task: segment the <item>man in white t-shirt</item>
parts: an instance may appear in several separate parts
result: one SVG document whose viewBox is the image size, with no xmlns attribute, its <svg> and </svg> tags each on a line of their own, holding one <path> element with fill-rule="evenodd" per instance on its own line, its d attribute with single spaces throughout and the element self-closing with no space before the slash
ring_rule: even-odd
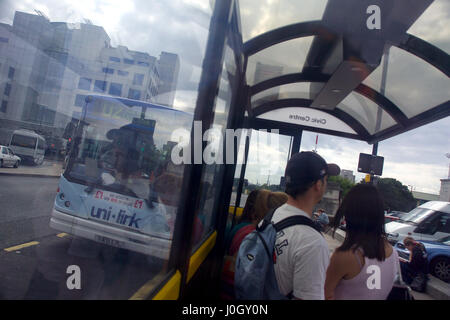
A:
<svg viewBox="0 0 450 320">
<path fill-rule="evenodd" d="M 327 242 L 321 234 L 310 226 L 302 225 L 295 225 L 278 232 L 275 247 L 276 254 L 275 273 L 279 288 L 282 294 L 287 295 L 292 294 L 293 299 L 318 300 L 324 300 L 324 286 L 329 259 L 329 248 Z M 340 174 L 340 168 L 334 164 L 327 164 L 325 160 L 315 152 L 302 152 L 293 155 L 287 164 L 285 173 L 286 185 L 286 192 L 289 196 L 287 203 L 278 208 L 274 213 L 272 221 L 276 223 L 290 216 L 300 215 L 312 219 L 313 210 L 315 206 L 322 198 L 326 190 L 328 176 Z"/>
</svg>

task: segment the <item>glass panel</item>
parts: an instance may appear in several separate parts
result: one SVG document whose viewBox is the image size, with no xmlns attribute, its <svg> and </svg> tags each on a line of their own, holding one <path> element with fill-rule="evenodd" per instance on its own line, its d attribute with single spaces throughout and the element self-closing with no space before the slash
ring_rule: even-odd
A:
<svg viewBox="0 0 450 320">
<path fill-rule="evenodd" d="M 249 57 L 246 74 L 248 84 L 251 85 L 282 75 L 301 72 L 307 56 L 313 37 L 305 37 L 284 42 L 261 51 Z"/>
<path fill-rule="evenodd" d="M 426 41 L 446 52 L 450 55 L 450 38 L 448 34 L 448 27 L 450 24 L 450 15 L 448 14 L 450 11 L 450 2 L 447 0 L 434 0 L 432 4 L 427 9 L 411 27 L 407 32 Z"/>
<path fill-rule="evenodd" d="M 268 31 L 291 24 L 306 21 L 319 20 L 321 19 L 328 0 L 304 0 L 300 2 L 294 1 L 246 0 L 239 2 L 241 18 L 243 39 L 244 42 Z"/>
<path fill-rule="evenodd" d="M 389 53 L 386 82 L 386 89 L 385 93 L 386 97 L 399 107 L 402 112 L 409 118 L 428 110 L 446 101 L 450 98 L 450 80 L 446 75 L 423 60 L 401 49 L 395 47 L 391 47 Z M 379 66 L 363 83 L 380 92 L 381 88 L 382 72 L 384 61 L 386 57 L 384 56 Z"/>
<path fill-rule="evenodd" d="M 291 137 L 278 134 L 274 130 L 268 131 L 260 130 L 256 131 L 253 129 L 250 142 L 249 156 L 246 169 L 245 178 L 248 182 L 248 187 L 244 193 L 247 193 L 255 188 L 262 188 L 274 191 L 283 191 L 280 185 L 281 178 L 284 174 L 285 169 L 289 155 L 291 142 Z"/>
<path fill-rule="evenodd" d="M 267 102 L 279 100 L 284 99 L 291 99 L 295 98 L 310 99 L 309 91 L 310 91 L 311 82 L 304 82 L 300 83 L 294 83 L 280 86 L 269 89 L 261 92 L 251 97 L 251 105 L 253 109 Z"/>
<path fill-rule="evenodd" d="M 254 190 L 259 190 L 263 189 L 275 192 L 285 191 L 281 185 L 281 177 L 284 176 L 285 167 L 289 156 L 292 137 L 278 134 L 276 131 L 260 130 L 252 130 L 249 132 L 250 140 L 250 145 L 245 172 L 244 182 L 239 207 L 244 208 L 246 204 L 249 194 Z M 237 214 L 233 222 L 233 215 L 230 214 L 227 222 L 227 243 L 230 244 L 232 236 L 228 232 L 231 231 L 233 226 L 243 222 L 247 218 Z M 235 185 L 233 189 L 231 205 L 234 206 L 237 196 L 236 192 L 241 171 L 240 167 L 235 173 Z M 245 147 L 243 142 L 240 149 L 240 156 L 244 157 Z"/>
<path fill-rule="evenodd" d="M 214 120 L 211 128 L 205 134 L 208 144 L 203 153 L 203 160 L 205 164 L 202 175 L 200 193 L 200 200 L 196 216 L 195 215 L 193 235 L 192 239 L 194 251 L 205 237 L 214 227 L 219 198 L 222 184 L 216 182 L 223 180 L 224 167 L 222 164 L 227 163 L 227 153 L 230 152 L 228 147 L 224 155 L 223 147 L 232 96 L 233 85 L 237 80 L 236 61 L 227 39 L 227 43 L 225 47 L 223 68 L 219 85 L 219 92 L 214 109 Z"/>
<path fill-rule="evenodd" d="M 357 93 L 353 92 L 345 98 L 337 107 L 350 115 L 362 124 L 367 130 L 371 135 L 396 124 L 395 120 L 393 120 L 391 116 L 383 110 L 374 102 Z"/>
<path fill-rule="evenodd" d="M 184 168 L 171 162 L 171 152 L 181 141 L 171 136 L 176 130 L 190 132 L 212 12 L 211 2 L 185 1 L 170 2 L 136 0 L 125 3 L 116 1 L 58 2 L 57 7 L 51 0 L 37 0 L 30 6 L 27 0 L 0 1 L 0 102 L 0 145 L 9 146 L 21 159 L 19 168 L 0 168 L 0 172 L 15 170 L 16 176 L 2 176 L 0 186 L 0 295 L 2 299 L 130 299 L 144 284 L 152 283 L 144 290 L 149 293 L 166 275 L 178 209 L 178 203 Z M 3 94 L 8 83 L 7 97 Z"/>
</svg>

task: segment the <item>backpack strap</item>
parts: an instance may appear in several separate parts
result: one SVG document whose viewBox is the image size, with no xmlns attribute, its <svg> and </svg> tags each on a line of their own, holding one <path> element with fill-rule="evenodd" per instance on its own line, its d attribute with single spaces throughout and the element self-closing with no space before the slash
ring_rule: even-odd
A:
<svg viewBox="0 0 450 320">
<path fill-rule="evenodd" d="M 276 208 L 269 210 L 269 211 L 264 218 L 262 224 L 257 226 L 256 229 L 258 231 L 263 231 L 268 225 L 272 223 L 272 218 L 274 213 L 277 208 Z"/>
<path fill-rule="evenodd" d="M 274 229 L 278 232 L 290 226 L 297 225 L 306 225 L 314 229 L 322 235 L 319 226 L 315 224 L 312 220 L 306 217 L 297 215 L 298 216 L 292 216 L 285 219 L 279 222 L 274 224 Z"/>
</svg>

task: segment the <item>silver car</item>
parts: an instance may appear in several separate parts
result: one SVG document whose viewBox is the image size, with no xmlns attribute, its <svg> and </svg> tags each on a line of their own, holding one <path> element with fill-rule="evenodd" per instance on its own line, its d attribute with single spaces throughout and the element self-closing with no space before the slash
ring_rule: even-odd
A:
<svg viewBox="0 0 450 320">
<path fill-rule="evenodd" d="M 0 146 L 0 167 L 13 166 L 14 168 L 18 168 L 19 164 L 20 164 L 21 158 L 15 155 L 11 149 L 5 146 Z"/>
</svg>

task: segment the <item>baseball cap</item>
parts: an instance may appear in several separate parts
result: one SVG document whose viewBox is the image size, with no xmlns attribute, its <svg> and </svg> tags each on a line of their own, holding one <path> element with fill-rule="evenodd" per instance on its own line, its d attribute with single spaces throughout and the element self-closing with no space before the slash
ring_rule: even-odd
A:
<svg viewBox="0 0 450 320">
<path fill-rule="evenodd" d="M 308 151 L 302 151 L 304 152 L 297 153 L 292 156 L 288 162 L 285 171 L 286 186 L 303 186 L 323 178 L 325 175 L 332 176 L 337 176 L 340 172 L 340 168 L 335 164 L 328 164 L 321 156 L 314 152 Z"/>
</svg>

